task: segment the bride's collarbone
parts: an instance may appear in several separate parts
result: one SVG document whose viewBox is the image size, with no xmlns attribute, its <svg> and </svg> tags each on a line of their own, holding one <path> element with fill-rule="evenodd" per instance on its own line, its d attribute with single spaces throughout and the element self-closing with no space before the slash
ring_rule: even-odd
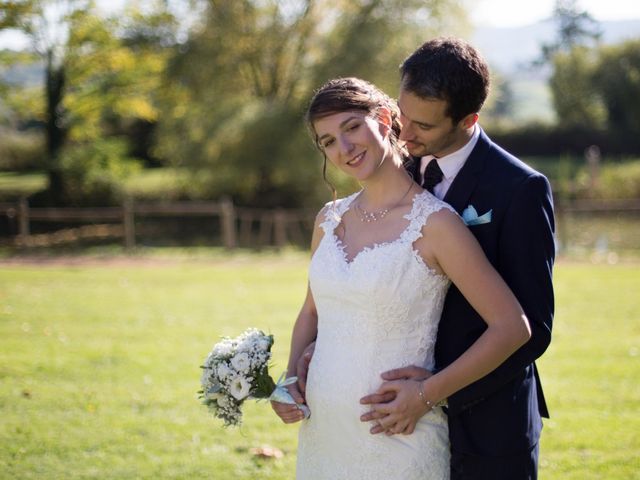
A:
<svg viewBox="0 0 640 480">
<path fill-rule="evenodd" d="M 336 230 L 336 236 L 349 251 L 358 251 L 376 244 L 390 243 L 398 239 L 407 228 L 410 222 L 404 217 L 408 213 L 405 208 L 399 208 L 391 210 L 384 218 L 375 221 L 365 222 L 357 214 L 351 210 L 346 212 Z"/>
</svg>

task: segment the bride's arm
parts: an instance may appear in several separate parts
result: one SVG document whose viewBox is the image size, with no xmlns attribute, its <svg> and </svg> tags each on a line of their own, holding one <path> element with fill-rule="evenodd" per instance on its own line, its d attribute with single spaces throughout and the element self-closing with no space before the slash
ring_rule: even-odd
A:
<svg viewBox="0 0 640 480">
<path fill-rule="evenodd" d="M 432 215 L 423 230 L 425 236 L 416 242 L 416 247 L 427 264 L 432 268 L 447 275 L 487 324 L 487 329 L 468 350 L 449 366 L 425 380 L 403 380 L 387 382 L 375 393 L 396 392 L 395 400 L 387 404 L 377 404 L 373 408 L 381 414 L 388 414 L 380 422 L 383 428 L 393 433 L 412 433 L 415 423 L 439 401 L 488 374 L 502 363 L 530 338 L 530 329 L 528 321 L 517 299 L 487 259 L 476 240 L 459 218 L 449 211 L 442 210 Z"/>
<path fill-rule="evenodd" d="M 296 320 L 293 328 L 288 365 L 287 367 L 288 377 L 295 375 L 297 361 L 307 346 L 315 340 L 317 333 L 317 311 L 311 290 L 308 284 L 305 299 Z M 293 423 L 304 418 L 303 413 L 294 405 L 285 404 L 277 402 L 271 402 L 272 407 L 278 416 L 286 423 Z M 311 244 L 311 255 L 314 254 L 323 236 L 323 232 L 319 225 L 324 218 L 324 209 L 322 209 L 316 218 Z M 304 399 L 297 387 L 297 384 L 291 384 L 288 388 L 292 396 L 297 403 L 304 403 Z"/>
<path fill-rule="evenodd" d="M 317 312 L 312 293 L 308 285 L 305 300 L 298 315 L 293 330 L 290 350 L 290 354 L 287 369 L 288 377 L 295 375 L 297 362 L 300 357 L 307 346 L 315 340 L 317 333 Z"/>
</svg>

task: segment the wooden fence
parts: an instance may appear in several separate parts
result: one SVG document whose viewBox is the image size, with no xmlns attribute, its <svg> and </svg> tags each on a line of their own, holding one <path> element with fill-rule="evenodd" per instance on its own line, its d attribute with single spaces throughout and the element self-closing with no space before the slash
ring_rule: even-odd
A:
<svg viewBox="0 0 640 480">
<path fill-rule="evenodd" d="M 218 222 L 223 246 L 232 249 L 240 245 L 269 246 L 282 247 L 290 243 L 305 244 L 305 232 L 310 231 L 313 224 L 315 211 L 299 209 L 292 210 L 278 209 L 273 210 L 237 207 L 229 199 L 216 202 L 142 203 L 135 203 L 129 199 L 120 207 L 67 208 L 32 208 L 24 198 L 17 203 L 0 203 L 0 215 L 5 215 L 17 223 L 17 234 L 11 239 L 11 243 L 20 247 L 47 246 L 87 239 L 114 237 L 122 238 L 126 248 L 136 247 L 136 221 L 148 217 L 209 217 Z M 49 233 L 32 234 L 31 229 L 32 222 L 53 222 L 59 227 L 56 231 Z M 87 224 L 79 227 L 60 229 L 59 225 L 67 222 Z"/>
<path fill-rule="evenodd" d="M 23 199 L 16 203 L 0 203 L 0 215 L 5 215 L 17 224 L 17 234 L 10 238 L 9 243 L 20 247 L 49 246 L 72 243 L 85 239 L 119 238 L 127 248 L 135 248 L 137 239 L 136 230 L 137 220 L 152 217 L 209 217 L 218 222 L 221 242 L 224 247 L 231 249 L 241 246 L 269 246 L 282 247 L 288 244 L 307 245 L 316 211 L 299 209 L 255 209 L 235 206 L 229 199 L 216 202 L 139 203 L 128 200 L 121 207 L 72 208 L 33 208 Z M 561 244 L 567 245 L 565 222 L 570 216 L 590 213 L 607 214 L 623 213 L 640 214 L 640 200 L 583 200 L 556 202 L 557 235 Z M 55 223 L 57 230 L 47 233 L 31 234 L 31 224 L 36 221 Z M 78 227 L 60 229 L 59 225 L 67 222 L 85 224 Z"/>
</svg>

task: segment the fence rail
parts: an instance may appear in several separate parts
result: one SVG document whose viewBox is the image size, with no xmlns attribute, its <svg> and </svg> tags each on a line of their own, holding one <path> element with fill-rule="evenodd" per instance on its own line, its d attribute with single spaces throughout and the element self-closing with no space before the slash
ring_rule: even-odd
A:
<svg viewBox="0 0 640 480">
<path fill-rule="evenodd" d="M 18 226 L 18 233 L 10 240 L 17 246 L 42 246 L 90 238 L 122 237 L 125 247 L 131 248 L 136 246 L 136 220 L 154 217 L 210 217 L 218 221 L 223 246 L 230 249 L 236 248 L 240 244 L 250 244 L 262 246 L 271 245 L 281 248 L 291 242 L 300 243 L 304 241 L 304 233 L 312 224 L 315 212 L 303 209 L 288 210 L 280 209 L 273 210 L 238 207 L 227 199 L 216 202 L 138 203 L 128 200 L 120 207 L 62 208 L 48 208 L 30 207 L 26 199 L 22 199 L 16 203 L 0 203 L 0 214 L 14 220 Z M 78 222 L 92 224 L 41 234 L 31 234 L 31 226 L 34 221 L 56 223 Z M 257 235 L 254 227 L 258 224 Z"/>
<path fill-rule="evenodd" d="M 608 200 L 582 199 L 580 200 L 556 201 L 556 212 L 629 212 L 640 211 L 640 199 L 612 199 Z"/>
<path fill-rule="evenodd" d="M 6 216 L 17 224 L 17 234 L 10 239 L 11 243 L 19 247 L 42 246 L 70 243 L 85 239 L 120 238 L 128 249 L 135 247 L 137 240 L 136 221 L 146 218 L 189 217 L 210 217 L 218 222 L 223 246 L 229 249 L 242 245 L 282 247 L 290 243 L 304 244 L 312 227 L 315 211 L 307 209 L 260 209 L 235 206 L 229 199 L 213 202 L 138 203 L 128 200 L 118 207 L 66 208 L 31 208 L 25 198 L 15 203 L 0 203 L 0 216 Z M 565 220 L 573 215 L 587 213 L 640 213 L 640 199 L 625 200 L 590 200 L 556 201 L 556 212 L 559 240 L 566 240 Z M 59 230 L 38 234 L 31 234 L 32 221 L 56 223 Z M 88 224 L 83 226 L 59 229 L 60 224 L 73 222 Z"/>
</svg>

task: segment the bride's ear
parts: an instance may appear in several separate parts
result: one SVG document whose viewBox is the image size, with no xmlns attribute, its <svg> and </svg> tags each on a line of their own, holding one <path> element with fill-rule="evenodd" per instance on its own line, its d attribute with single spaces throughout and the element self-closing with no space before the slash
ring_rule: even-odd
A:
<svg viewBox="0 0 640 480">
<path fill-rule="evenodd" d="M 384 107 L 379 107 L 376 111 L 376 117 L 378 121 L 380 128 L 380 132 L 385 138 L 391 130 L 392 126 L 392 117 L 391 112 L 388 108 Z"/>
</svg>

